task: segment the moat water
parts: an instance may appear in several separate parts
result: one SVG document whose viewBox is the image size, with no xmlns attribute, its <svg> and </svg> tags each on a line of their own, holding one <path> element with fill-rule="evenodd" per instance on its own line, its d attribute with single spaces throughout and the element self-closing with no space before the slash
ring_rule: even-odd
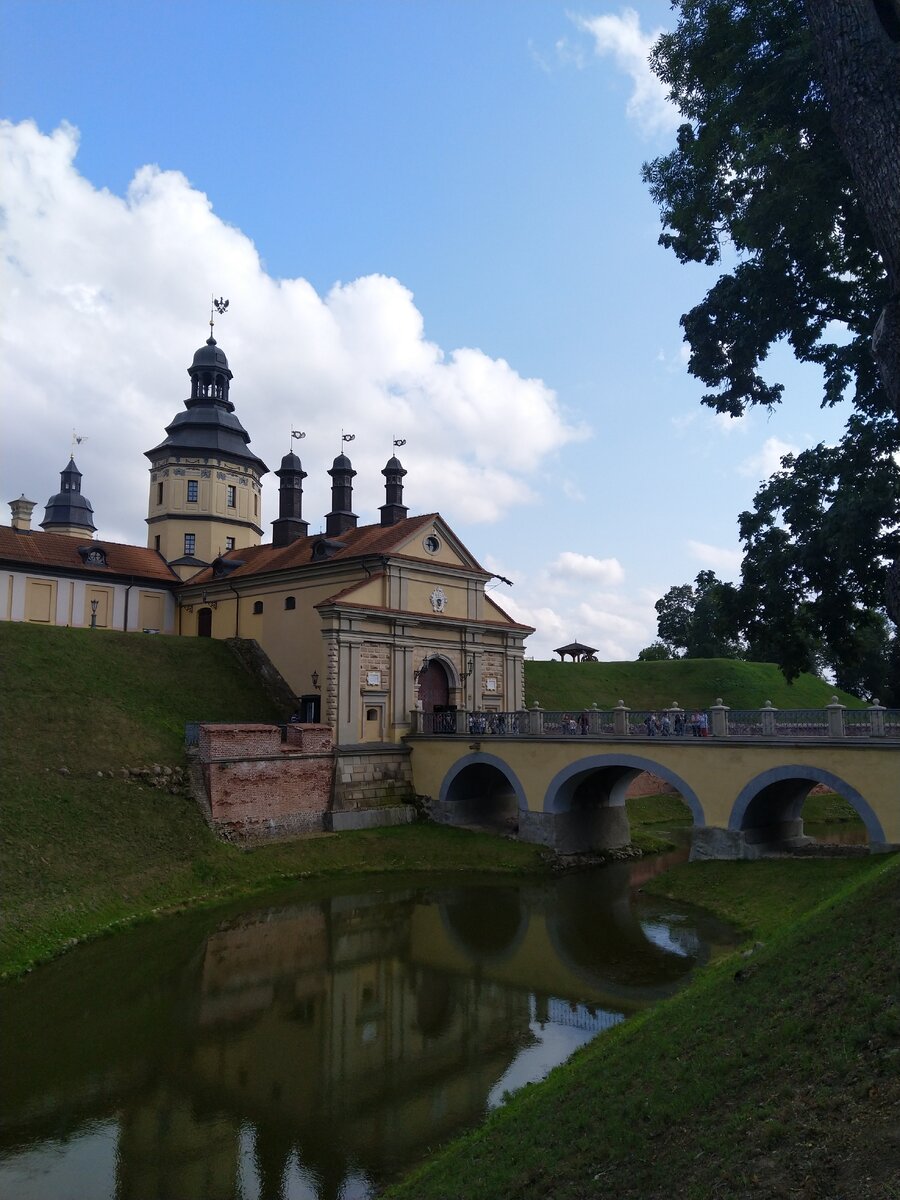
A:
<svg viewBox="0 0 900 1200">
<path fill-rule="evenodd" d="M 584 1043 L 687 983 L 695 968 L 734 943 L 731 931 L 709 915 L 643 895 L 639 884 L 671 863 L 670 857 L 536 881 L 467 881 L 438 877 L 342 889 L 306 888 L 270 900 L 169 919 L 86 945 L 0 992 L 2 1047 L 0 1107 L 0 1197 L 9 1200 L 362 1200 L 462 1129 L 475 1125 L 510 1092 L 542 1077 Z"/>
</svg>

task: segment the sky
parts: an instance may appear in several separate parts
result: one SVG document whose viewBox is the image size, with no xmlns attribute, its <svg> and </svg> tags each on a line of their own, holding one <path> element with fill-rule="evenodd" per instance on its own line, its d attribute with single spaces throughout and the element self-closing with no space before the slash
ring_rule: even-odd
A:
<svg viewBox="0 0 900 1200">
<path fill-rule="evenodd" d="M 147 544 L 148 449 L 158 443 L 188 394 L 187 366 L 208 334 L 211 295 L 230 300 L 214 331 L 234 373 L 230 395 L 256 452 L 272 470 L 294 448 L 305 468 L 304 515 L 316 533 L 331 505 L 328 471 L 347 431 L 360 524 L 375 521 L 384 498 L 382 468 L 399 438 L 410 513 L 438 510 L 494 579 L 489 592 L 514 618 L 536 627 L 526 653 L 541 660 L 574 638 L 597 648 L 601 660 L 630 659 L 656 638 L 655 600 L 708 568 L 727 580 L 739 576 L 737 518 L 784 453 L 838 438 L 846 412 L 820 409 L 821 377 L 777 348 L 763 373 L 786 384 L 784 404 L 733 420 L 701 406 L 702 384 L 689 376 L 679 320 L 715 282 L 716 269 L 682 265 L 657 243 L 661 222 L 641 178 L 641 164 L 672 149 L 679 118 L 646 64 L 652 40 L 674 20 L 668 3 L 643 0 L 628 6 L 543 0 L 152 0 L 4 0 L 0 41 L 0 190 L 3 273 L 0 306 L 1 477 L 6 499 L 35 499 L 37 525 L 73 448 L 101 540 Z M 277 479 L 263 480 L 265 539 L 277 514 Z"/>
</svg>

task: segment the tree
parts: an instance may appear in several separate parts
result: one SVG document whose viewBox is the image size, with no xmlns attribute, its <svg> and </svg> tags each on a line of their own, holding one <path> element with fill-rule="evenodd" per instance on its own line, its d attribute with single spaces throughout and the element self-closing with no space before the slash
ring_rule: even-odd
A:
<svg viewBox="0 0 900 1200">
<path fill-rule="evenodd" d="M 679 657 L 678 651 L 690 658 L 739 657 L 742 649 L 737 633 L 738 610 L 736 589 L 730 584 L 721 582 L 712 571 L 703 571 L 698 574 L 694 585 L 688 584 L 673 586 L 655 605 L 658 616 L 658 631 L 660 640 L 670 651 L 670 657 Z"/>
<path fill-rule="evenodd" d="M 900 4 L 895 0 L 805 0 L 805 13 L 815 41 L 834 132 L 852 172 L 860 202 L 885 269 L 890 295 L 881 312 L 873 332 L 873 350 L 886 394 L 896 414 L 900 418 L 900 151 Z"/>
<path fill-rule="evenodd" d="M 637 660 L 646 662 L 671 660 L 674 656 L 669 647 L 661 641 L 657 641 L 644 648 L 638 653 Z"/>
<path fill-rule="evenodd" d="M 661 242 L 683 261 L 721 265 L 721 275 L 703 300 L 681 319 L 691 350 L 688 369 L 708 387 L 702 403 L 737 417 L 754 405 L 772 406 L 782 401 L 783 385 L 763 376 L 763 364 L 772 345 L 787 340 L 798 360 L 818 364 L 824 372 L 824 406 L 850 399 L 853 411 L 838 447 L 820 446 L 782 462 L 782 469 L 756 494 L 753 511 L 739 517 L 745 555 L 737 603 L 749 653 L 757 657 L 765 646 L 790 678 L 815 660 L 846 662 L 856 634 L 884 602 L 884 567 L 899 555 L 900 471 L 894 457 L 900 445 L 895 408 L 881 381 L 872 348 L 872 332 L 880 315 L 891 307 L 894 282 L 853 172 L 834 130 L 813 40 L 802 6 L 788 0 L 678 0 L 679 25 L 657 42 L 650 60 L 686 119 L 678 132 L 676 150 L 644 166 L 644 175 L 663 218 Z M 881 148 L 896 164 L 896 141 Z M 848 0 L 847 8 L 865 7 L 869 0 Z M 821 8 L 844 9 L 844 0 Z"/>
</svg>

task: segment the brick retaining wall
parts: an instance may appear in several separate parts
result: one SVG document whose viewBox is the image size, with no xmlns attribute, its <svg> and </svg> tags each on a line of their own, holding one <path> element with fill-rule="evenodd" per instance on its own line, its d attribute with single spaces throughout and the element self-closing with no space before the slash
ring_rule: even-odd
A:
<svg viewBox="0 0 900 1200">
<path fill-rule="evenodd" d="M 255 724 L 234 725 L 200 725 L 199 754 L 214 827 L 229 836 L 248 839 L 277 837 L 323 829 L 325 813 L 330 809 L 334 775 L 333 737 L 327 725 L 288 725 L 283 745 L 279 726 Z"/>
</svg>

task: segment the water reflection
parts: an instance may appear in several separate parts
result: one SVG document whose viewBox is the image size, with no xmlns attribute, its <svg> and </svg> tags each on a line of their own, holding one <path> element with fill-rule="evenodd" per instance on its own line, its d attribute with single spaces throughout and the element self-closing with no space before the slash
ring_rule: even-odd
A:
<svg viewBox="0 0 900 1200">
<path fill-rule="evenodd" d="M 596 1033 L 679 986 L 729 933 L 699 913 L 675 909 L 634 893 L 626 867 L 519 886 L 438 881 L 382 893 L 304 897 L 218 916 L 194 914 L 85 947 L 0 993 L 4 1082 L 0 1112 L 0 1196 L 24 1200 L 90 1196 L 132 1200 L 368 1197 L 376 1185 L 483 1115 L 503 1094 L 541 1076 Z"/>
</svg>

